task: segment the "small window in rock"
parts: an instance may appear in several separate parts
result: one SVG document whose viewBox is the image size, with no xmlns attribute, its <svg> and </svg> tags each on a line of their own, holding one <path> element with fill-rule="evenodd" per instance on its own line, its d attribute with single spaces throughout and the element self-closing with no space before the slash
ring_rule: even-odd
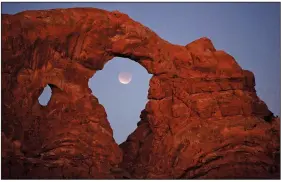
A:
<svg viewBox="0 0 281 182">
<path fill-rule="evenodd" d="M 45 106 L 47 105 L 51 97 L 52 93 L 51 89 L 49 85 L 47 85 L 44 89 L 41 95 L 39 96 L 38 100 L 40 104 L 40 105 Z"/>
</svg>

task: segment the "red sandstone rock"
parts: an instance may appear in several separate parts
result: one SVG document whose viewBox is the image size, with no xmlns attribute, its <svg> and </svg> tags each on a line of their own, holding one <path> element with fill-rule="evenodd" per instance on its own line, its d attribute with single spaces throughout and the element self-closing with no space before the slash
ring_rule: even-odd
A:
<svg viewBox="0 0 281 182">
<path fill-rule="evenodd" d="M 216 50 L 209 38 L 201 38 L 185 46 L 174 45 L 160 38 L 148 28 L 117 11 L 112 12 L 89 8 L 77 8 L 40 11 L 27 11 L 12 15 L 2 15 L 2 134 L 2 178 L 107 178 L 203 178 L 280 178 L 279 167 L 280 118 L 274 118 L 264 102 L 257 97 L 254 87 L 255 82 L 253 73 L 242 69 L 230 55 L 223 51 Z M 149 101 L 140 116 L 138 127 L 129 135 L 127 140 L 119 146 L 115 142 L 104 108 L 92 94 L 87 83 L 97 70 L 103 69 L 104 64 L 115 56 L 125 57 L 136 61 L 152 74 L 148 97 Z M 41 106 L 38 102 L 39 96 L 47 84 L 52 88 L 52 97 L 47 106 Z"/>
</svg>

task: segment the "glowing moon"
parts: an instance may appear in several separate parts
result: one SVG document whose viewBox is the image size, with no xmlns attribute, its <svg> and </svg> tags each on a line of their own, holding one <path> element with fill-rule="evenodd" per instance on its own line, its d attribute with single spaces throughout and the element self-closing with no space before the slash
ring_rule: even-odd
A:
<svg viewBox="0 0 281 182">
<path fill-rule="evenodd" d="M 132 79 L 132 74 L 128 72 L 123 72 L 119 73 L 119 76 L 118 76 L 120 83 L 125 84 L 131 83 L 130 82 Z"/>
</svg>

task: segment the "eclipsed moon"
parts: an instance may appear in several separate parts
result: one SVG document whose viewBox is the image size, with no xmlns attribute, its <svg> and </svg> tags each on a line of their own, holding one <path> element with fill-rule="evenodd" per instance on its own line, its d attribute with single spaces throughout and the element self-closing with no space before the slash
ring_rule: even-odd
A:
<svg viewBox="0 0 281 182">
<path fill-rule="evenodd" d="M 132 79 L 132 74 L 128 72 L 123 72 L 119 73 L 119 76 L 118 76 L 120 83 L 125 84 L 131 83 L 130 82 Z"/>
</svg>

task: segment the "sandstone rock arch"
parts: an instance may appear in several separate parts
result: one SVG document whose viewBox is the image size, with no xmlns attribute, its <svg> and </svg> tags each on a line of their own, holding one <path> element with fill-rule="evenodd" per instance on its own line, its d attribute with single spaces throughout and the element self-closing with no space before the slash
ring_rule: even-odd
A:
<svg viewBox="0 0 281 182">
<path fill-rule="evenodd" d="M 27 11 L 13 15 L 2 15 L 2 60 L 3 64 L 2 71 L 2 158 L 3 178 L 275 178 L 279 177 L 279 119 L 272 116 L 265 103 L 258 98 L 255 92 L 254 75 L 249 71 L 242 69 L 230 55 L 215 48 L 209 39 L 202 38 L 184 46 L 174 45 L 162 39 L 148 28 L 132 20 L 126 15 L 116 11 L 112 12 L 89 8 L 76 8 L 39 11 Z M 148 97 L 149 101 L 140 116 L 141 120 L 137 128 L 120 147 L 114 142 L 104 108 L 92 94 L 88 86 L 88 80 L 97 70 L 101 70 L 106 62 L 117 56 L 128 58 L 137 62 L 153 75 L 150 84 Z M 52 85 L 52 97 L 47 107 L 43 108 L 38 104 L 38 98 L 46 84 Z"/>
</svg>

